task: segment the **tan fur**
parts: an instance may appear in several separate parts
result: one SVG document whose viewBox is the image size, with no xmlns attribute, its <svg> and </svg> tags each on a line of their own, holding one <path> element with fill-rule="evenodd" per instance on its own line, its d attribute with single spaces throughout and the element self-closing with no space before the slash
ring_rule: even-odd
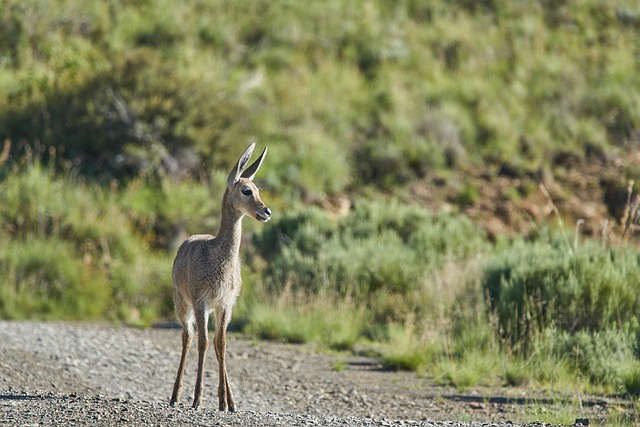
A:
<svg viewBox="0 0 640 427">
<path fill-rule="evenodd" d="M 253 143 L 243 154 L 229 176 L 226 189 L 223 197 L 221 223 L 217 236 L 203 234 L 191 236 L 180 246 L 173 265 L 174 299 L 177 318 L 183 326 L 182 339 L 182 353 L 170 403 L 172 407 L 180 401 L 185 364 L 195 325 L 198 333 L 198 368 L 193 407 L 198 408 L 201 403 L 203 391 L 204 364 L 209 343 L 207 327 L 210 314 L 215 313 L 215 333 L 214 344 L 219 370 L 219 383 L 218 394 L 220 410 L 237 411 L 227 376 L 225 361 L 226 343 L 226 329 L 231 317 L 232 310 L 241 288 L 240 260 L 239 254 L 243 216 L 248 215 L 260 221 L 268 221 L 271 213 L 260 198 L 258 189 L 252 181 L 266 154 L 266 148 L 255 163 L 245 169 L 255 145 Z"/>
</svg>

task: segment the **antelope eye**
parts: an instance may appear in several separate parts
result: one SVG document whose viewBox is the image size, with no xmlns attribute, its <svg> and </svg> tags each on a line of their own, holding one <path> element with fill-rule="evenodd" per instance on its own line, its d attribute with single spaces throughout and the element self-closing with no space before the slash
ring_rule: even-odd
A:
<svg viewBox="0 0 640 427">
<path fill-rule="evenodd" d="M 242 194 L 243 194 L 247 196 L 251 196 L 253 193 L 251 189 L 247 187 L 245 187 L 241 190 Z"/>
</svg>

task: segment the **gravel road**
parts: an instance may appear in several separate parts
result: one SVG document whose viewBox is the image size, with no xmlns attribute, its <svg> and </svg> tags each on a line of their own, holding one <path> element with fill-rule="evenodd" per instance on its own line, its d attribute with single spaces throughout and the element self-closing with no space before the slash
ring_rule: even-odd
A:
<svg viewBox="0 0 640 427">
<path fill-rule="evenodd" d="M 182 406 L 170 408 L 168 403 L 180 353 L 180 330 L 176 328 L 140 329 L 99 324 L 0 321 L 0 425 L 149 425 L 168 426 L 187 425 L 246 426 L 352 426 L 518 426 L 520 420 L 533 420 L 527 402 L 536 397 L 536 411 L 560 411 L 562 403 L 549 399 L 545 400 L 522 390 L 473 390 L 463 393 L 451 388 L 436 385 L 431 377 L 420 378 L 413 373 L 386 371 L 375 359 L 347 354 L 329 354 L 317 351 L 311 346 L 252 341 L 232 334 L 228 342 L 228 372 L 239 410 L 236 414 L 217 412 L 217 371 L 213 351 L 208 356 L 203 408 L 194 411 L 190 406 L 195 380 L 197 346 L 192 348 L 186 371 Z M 601 399 L 590 399 L 574 417 L 599 419 L 616 403 Z"/>
</svg>

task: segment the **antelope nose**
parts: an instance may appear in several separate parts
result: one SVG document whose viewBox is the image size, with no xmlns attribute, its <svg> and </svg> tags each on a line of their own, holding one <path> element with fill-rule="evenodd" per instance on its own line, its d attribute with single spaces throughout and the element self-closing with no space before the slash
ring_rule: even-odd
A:
<svg viewBox="0 0 640 427">
<path fill-rule="evenodd" d="M 271 216 L 271 212 L 269 208 L 265 207 L 256 212 L 256 218 L 260 221 L 261 221 L 265 222 L 269 220 Z"/>
</svg>

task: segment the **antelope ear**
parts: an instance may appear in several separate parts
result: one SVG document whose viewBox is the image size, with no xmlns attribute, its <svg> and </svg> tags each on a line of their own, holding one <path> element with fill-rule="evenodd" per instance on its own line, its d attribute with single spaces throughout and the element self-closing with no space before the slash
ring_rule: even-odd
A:
<svg viewBox="0 0 640 427">
<path fill-rule="evenodd" d="M 238 161 L 234 167 L 231 171 L 228 177 L 227 184 L 228 188 L 231 189 L 241 176 L 242 173 L 249 161 L 251 157 L 253 151 L 255 147 L 255 143 L 252 143 L 245 151 L 241 156 Z"/>
<path fill-rule="evenodd" d="M 242 177 L 250 180 L 254 180 L 253 179 L 260 167 L 267 153 L 267 147 L 265 147 L 259 158 L 241 174 Z"/>
</svg>

